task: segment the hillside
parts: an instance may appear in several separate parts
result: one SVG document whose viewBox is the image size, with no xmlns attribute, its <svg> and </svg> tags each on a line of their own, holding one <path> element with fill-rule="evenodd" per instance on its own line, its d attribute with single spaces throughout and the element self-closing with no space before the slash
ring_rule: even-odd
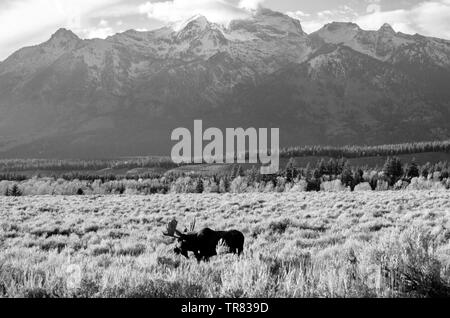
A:
<svg viewBox="0 0 450 318">
<path fill-rule="evenodd" d="M 386 24 L 379 31 L 366 31 L 351 23 L 332 23 L 310 35 L 304 32 L 299 21 L 277 12 L 261 9 L 250 19 L 233 21 L 226 27 L 212 23 L 200 15 L 189 20 L 178 30 L 167 28 L 146 32 L 130 30 L 104 39 L 82 40 L 69 30 L 60 29 L 45 43 L 19 50 L 0 64 L 0 157 L 81 158 L 104 158 L 147 155 L 168 155 L 172 145 L 170 138 L 171 131 L 178 127 L 192 128 L 194 119 L 203 118 L 205 126 L 224 127 L 280 127 L 282 146 L 314 144 L 373 144 L 450 139 L 450 89 L 450 41 L 398 33 Z"/>
</svg>

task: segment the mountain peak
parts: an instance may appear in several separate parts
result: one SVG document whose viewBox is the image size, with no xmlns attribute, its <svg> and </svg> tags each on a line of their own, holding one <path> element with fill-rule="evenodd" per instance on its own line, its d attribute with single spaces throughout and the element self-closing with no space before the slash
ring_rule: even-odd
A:
<svg viewBox="0 0 450 318">
<path fill-rule="evenodd" d="M 335 44 L 342 43 L 347 43 L 351 41 L 362 31 L 358 25 L 354 23 L 338 22 L 334 22 L 327 24 L 323 27 L 317 31 L 313 33 L 313 36 L 317 36 L 322 39 L 326 42 Z"/>
<path fill-rule="evenodd" d="M 183 22 L 178 26 L 178 30 L 194 29 L 201 30 L 201 31 L 206 29 L 210 24 L 210 23 L 206 17 L 202 15 L 196 15 Z"/>
<path fill-rule="evenodd" d="M 51 40 L 60 39 L 64 39 L 79 40 L 79 37 L 71 31 L 64 28 L 60 28 L 51 36 Z"/>
<path fill-rule="evenodd" d="M 357 31 L 361 30 L 359 26 L 356 24 L 352 22 L 332 22 L 325 25 L 324 28 L 331 32 L 344 29 L 349 29 Z"/>
<path fill-rule="evenodd" d="M 383 24 L 379 30 L 381 32 L 393 34 L 397 33 L 395 31 L 390 24 L 386 23 L 384 24 Z"/>
<path fill-rule="evenodd" d="M 256 22 L 262 25 L 276 29 L 279 31 L 284 32 L 291 34 L 295 34 L 303 36 L 306 35 L 303 30 L 301 26 L 300 21 L 280 12 L 273 11 L 266 8 L 260 7 L 254 11 L 253 17 Z"/>
<path fill-rule="evenodd" d="M 280 12 L 274 11 L 270 9 L 262 7 L 259 7 L 259 8 L 253 11 L 256 16 L 265 16 L 282 17 L 286 17 L 286 15 Z"/>
<path fill-rule="evenodd" d="M 57 47 L 67 49 L 72 48 L 77 45 L 77 44 L 80 40 L 80 38 L 71 31 L 64 28 L 60 28 L 51 36 L 50 40 L 45 43 L 53 47 Z"/>
</svg>

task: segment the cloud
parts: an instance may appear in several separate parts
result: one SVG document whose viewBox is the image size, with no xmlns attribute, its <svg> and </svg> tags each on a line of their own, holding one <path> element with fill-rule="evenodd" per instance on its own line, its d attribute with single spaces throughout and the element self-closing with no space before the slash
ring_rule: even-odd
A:
<svg viewBox="0 0 450 318">
<path fill-rule="evenodd" d="M 367 14 L 368 13 L 372 13 L 381 11 L 381 7 L 380 2 L 382 0 L 366 0 L 369 4 L 366 9 Z"/>
<path fill-rule="evenodd" d="M 314 14 L 306 14 L 301 11 L 291 12 L 287 12 L 286 14 L 301 21 L 302 27 L 306 33 L 311 33 L 321 28 L 326 24 L 334 21 L 338 21 L 345 22 L 354 20 L 355 18 L 359 16 L 357 12 L 349 6 L 345 5 L 342 5 L 337 8 L 332 10 L 326 10 L 320 11 Z"/>
<path fill-rule="evenodd" d="M 296 11 L 292 11 L 286 12 L 287 15 L 294 18 L 301 20 L 303 18 L 305 18 L 311 16 L 311 15 L 302 11 L 298 10 Z"/>
<path fill-rule="evenodd" d="M 103 39 L 114 34 L 114 29 L 110 26 L 108 21 L 102 18 L 96 27 L 93 27 L 81 30 L 80 29 L 78 33 L 83 35 L 84 38 L 101 38 Z"/>
<path fill-rule="evenodd" d="M 385 23 L 391 24 L 396 31 L 412 34 L 417 33 L 424 35 L 450 39 L 450 0 L 443 0 L 439 1 L 431 1 L 423 2 L 409 9 L 404 9 L 389 11 L 379 11 L 373 12 L 367 15 L 361 16 L 353 21 L 359 24 L 362 28 L 371 29 L 377 29 Z"/>
<path fill-rule="evenodd" d="M 91 17 L 98 17 L 105 18 L 103 17 L 116 18 L 120 18 L 120 17 L 136 15 L 140 14 L 139 10 L 139 6 L 138 4 L 126 3 L 119 3 L 109 6 L 105 7 L 101 10 L 95 11 L 90 14 Z M 124 1 L 126 0 L 122 0 L 120 1 Z"/>
<path fill-rule="evenodd" d="M 255 10 L 257 9 L 263 4 L 264 0 L 241 0 L 238 6 L 241 8 L 251 10 Z"/>
<path fill-rule="evenodd" d="M 66 0 L 62 1 L 56 0 L 8 0 L 0 2 L 0 60 L 8 55 L 15 50 L 27 45 L 34 43 L 39 43 L 48 39 L 50 34 L 54 33 L 57 28 L 64 27 L 71 29 L 76 32 L 82 30 L 83 27 L 82 22 L 90 13 L 108 6 L 118 3 L 121 0 Z"/>
<path fill-rule="evenodd" d="M 139 7 L 140 12 L 145 14 L 150 18 L 171 22 L 178 22 L 189 18 L 196 15 L 202 15 L 212 22 L 221 23 L 228 23 L 230 20 L 240 18 L 247 18 L 250 14 L 250 10 L 256 9 L 264 1 L 258 0 L 242 0 L 238 3 L 224 0 L 170 0 L 172 1 L 156 2 L 147 2 Z"/>
</svg>

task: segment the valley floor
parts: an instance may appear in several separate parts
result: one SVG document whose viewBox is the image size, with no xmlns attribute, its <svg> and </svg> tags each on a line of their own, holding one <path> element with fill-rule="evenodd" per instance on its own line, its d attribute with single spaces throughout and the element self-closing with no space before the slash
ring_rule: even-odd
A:
<svg viewBox="0 0 450 318">
<path fill-rule="evenodd" d="M 450 296 L 450 193 L 446 191 L 387 191 L 383 192 L 301 193 L 203 194 L 199 195 L 177 194 L 146 196 L 56 196 L 0 197 L 0 297 L 423 297 Z M 219 255 L 207 263 L 198 264 L 194 259 L 186 260 L 172 254 L 173 240 L 162 235 L 165 226 L 174 216 L 178 219 L 181 229 L 196 217 L 197 228 L 210 227 L 217 230 L 234 228 L 243 232 L 246 238 L 244 255 L 240 258 L 224 253 L 224 247 L 219 248 Z"/>
</svg>

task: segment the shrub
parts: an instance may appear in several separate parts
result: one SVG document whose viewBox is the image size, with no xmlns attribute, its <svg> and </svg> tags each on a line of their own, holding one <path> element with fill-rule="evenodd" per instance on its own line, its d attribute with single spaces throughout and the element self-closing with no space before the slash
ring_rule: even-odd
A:
<svg viewBox="0 0 450 318">
<path fill-rule="evenodd" d="M 377 183 L 376 187 L 376 191 L 385 191 L 389 190 L 389 183 L 387 181 L 383 180 L 378 180 Z"/>
<path fill-rule="evenodd" d="M 245 193 L 248 187 L 247 181 L 245 177 L 238 176 L 238 177 L 234 179 L 231 183 L 230 188 L 230 192 L 235 193 Z"/>
<path fill-rule="evenodd" d="M 441 277 L 441 266 L 434 254 L 434 250 L 435 238 L 427 232 L 417 228 L 413 228 L 400 234 L 398 238 L 394 239 L 390 238 L 384 242 L 373 254 L 374 262 L 380 266 L 382 283 L 388 286 L 390 290 L 398 293 L 402 296 L 415 297 L 446 297 L 450 296 L 450 290 Z"/>
<path fill-rule="evenodd" d="M 338 192 L 347 191 L 348 188 L 347 188 L 342 184 L 340 180 L 333 180 L 335 181 L 331 181 L 323 182 L 320 186 L 321 191 L 330 192 Z"/>
<path fill-rule="evenodd" d="M 373 190 L 371 185 L 369 184 L 371 183 L 366 182 L 365 183 L 361 183 L 356 186 L 354 190 L 354 191 L 358 192 L 367 191 L 371 191 Z"/>
<path fill-rule="evenodd" d="M 421 178 L 412 178 L 411 182 L 407 188 L 409 190 L 446 190 L 446 186 L 443 183 L 425 179 L 424 177 L 419 177 Z"/>
<path fill-rule="evenodd" d="M 397 190 L 403 190 L 407 189 L 407 188 L 409 185 L 409 183 L 405 181 L 401 180 L 400 180 L 394 185 L 394 189 Z"/>
<path fill-rule="evenodd" d="M 295 192 L 305 192 L 307 188 L 308 185 L 306 181 L 304 180 L 299 180 L 295 182 L 294 185 L 290 190 L 290 191 Z"/>
<path fill-rule="evenodd" d="M 146 249 L 145 245 L 141 244 L 131 244 L 131 243 L 124 246 L 119 247 L 115 250 L 115 254 L 121 256 L 134 256 L 134 257 L 138 256 L 142 254 L 146 251 Z"/>
</svg>

